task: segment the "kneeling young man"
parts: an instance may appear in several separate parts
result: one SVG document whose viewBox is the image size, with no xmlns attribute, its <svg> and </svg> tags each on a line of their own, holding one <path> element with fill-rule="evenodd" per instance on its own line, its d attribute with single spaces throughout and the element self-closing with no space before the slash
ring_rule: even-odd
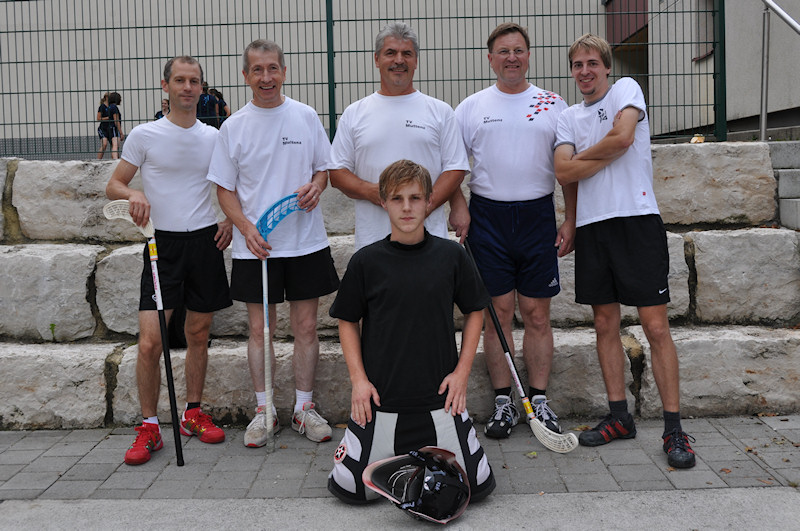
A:
<svg viewBox="0 0 800 531">
<path fill-rule="evenodd" d="M 426 212 L 430 205 L 432 189 L 430 174 L 424 167 L 407 160 L 400 160 L 388 166 L 380 175 L 379 188 L 382 205 L 389 215 L 392 234 L 354 253 L 329 314 L 339 320 L 340 341 L 352 384 L 351 418 L 344 436 L 335 454 L 335 464 L 329 478 L 328 489 L 346 503 L 364 503 L 377 498 L 377 494 L 365 488 L 361 472 L 372 462 L 430 445 L 451 450 L 467 473 L 473 502 L 482 499 L 495 488 L 495 479 L 466 410 L 466 395 L 468 380 L 483 324 L 482 310 L 489 304 L 488 294 L 463 248 L 456 243 L 429 234 L 424 227 Z M 453 314 L 454 302 L 465 316 L 460 356 L 456 346 Z"/>
</svg>

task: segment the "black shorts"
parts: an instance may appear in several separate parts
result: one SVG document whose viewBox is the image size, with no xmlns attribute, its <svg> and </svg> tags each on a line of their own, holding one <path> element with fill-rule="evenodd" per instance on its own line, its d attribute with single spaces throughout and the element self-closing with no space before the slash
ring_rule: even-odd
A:
<svg viewBox="0 0 800 531">
<path fill-rule="evenodd" d="M 111 138 L 111 133 L 109 129 L 108 124 L 101 124 L 98 128 L 98 134 L 99 138 L 104 139 L 102 138 L 109 139 Z"/>
<path fill-rule="evenodd" d="M 515 290 L 523 296 L 533 298 L 550 298 L 561 292 L 556 243 L 557 232 L 554 206 L 552 194 L 533 200 L 510 202 L 496 201 L 472 194 L 469 206 L 471 217 L 469 241 L 484 282 L 490 295 L 496 297 Z"/>
<path fill-rule="evenodd" d="M 466 411 L 462 415 L 453 417 L 443 409 L 418 413 L 403 413 L 373 412 L 373 420 L 362 428 L 350 418 L 344 437 L 334 453 L 334 467 L 329 476 L 328 489 L 342 501 L 353 504 L 361 504 L 378 499 L 379 495 L 365 487 L 362 478 L 363 471 L 370 463 L 397 455 L 401 455 L 425 446 L 436 446 L 453 452 L 467 474 L 471 490 L 471 501 L 478 501 L 486 497 L 495 487 L 496 483 L 486 455 L 478 440 L 472 423 Z"/>
<path fill-rule="evenodd" d="M 232 305 L 222 251 L 218 250 L 214 238 L 218 226 L 213 225 L 206 228 L 188 232 L 156 231 L 155 235 L 158 257 L 157 263 L 163 303 L 165 309 L 174 309 L 182 305 L 192 312 L 211 313 Z M 148 248 L 146 244 L 143 253 L 144 265 L 141 278 L 141 290 L 139 310 L 155 310 L 156 306 Z"/>
<path fill-rule="evenodd" d="M 285 300 L 294 301 L 318 298 L 336 291 L 340 284 L 329 246 L 319 251 L 304 256 L 290 257 L 268 258 L 267 264 L 268 274 L 268 303 L 277 304 Z M 263 303 L 262 292 L 262 261 L 257 259 L 234 259 L 231 276 L 231 297 L 235 300 L 247 303 Z"/>
<path fill-rule="evenodd" d="M 595 305 L 615 303 L 639 307 L 665 304 L 670 301 L 668 284 L 669 260 L 666 233 L 661 217 L 655 213 L 653 215 L 613 218 L 577 228 L 575 243 L 575 290 L 577 303 Z"/>
</svg>

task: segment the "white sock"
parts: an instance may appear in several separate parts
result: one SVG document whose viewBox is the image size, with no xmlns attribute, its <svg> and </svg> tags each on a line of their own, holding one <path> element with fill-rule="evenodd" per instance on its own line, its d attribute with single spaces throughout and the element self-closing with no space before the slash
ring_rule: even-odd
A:
<svg viewBox="0 0 800 531">
<path fill-rule="evenodd" d="M 307 392 L 296 389 L 296 402 L 294 408 L 294 412 L 298 412 L 302 411 L 303 405 L 307 402 L 312 402 L 313 394 L 313 390 Z"/>
<path fill-rule="evenodd" d="M 157 416 L 151 416 L 153 417 L 144 418 L 143 421 L 145 423 L 154 424 L 158 426 L 159 427 L 159 431 L 160 433 L 160 428 L 158 418 Z"/>
<path fill-rule="evenodd" d="M 264 392 L 255 392 L 258 407 L 265 406 L 266 404 L 266 398 L 267 394 L 266 391 Z"/>
</svg>

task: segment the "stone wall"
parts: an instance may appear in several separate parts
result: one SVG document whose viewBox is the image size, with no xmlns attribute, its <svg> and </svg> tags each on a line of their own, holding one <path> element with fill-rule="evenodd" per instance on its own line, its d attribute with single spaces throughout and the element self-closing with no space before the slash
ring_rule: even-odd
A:
<svg viewBox="0 0 800 531">
<path fill-rule="evenodd" d="M 1 159 L 0 188 L 4 190 L 0 226 L 0 377 L 0 428 L 92 427 L 111 422 L 130 424 L 138 420 L 134 370 L 136 349 L 138 289 L 143 245 L 141 234 L 126 222 L 103 219 L 104 189 L 116 162 L 60 162 Z M 799 411 L 800 333 L 791 328 L 800 319 L 800 269 L 797 232 L 778 227 L 777 188 L 767 143 L 711 143 L 653 146 L 654 187 L 668 232 L 671 302 L 668 307 L 682 366 L 683 413 L 689 415 L 743 414 L 765 410 Z M 552 300 L 552 313 L 557 351 L 549 391 L 561 414 L 595 414 L 604 411 L 605 397 L 595 354 L 590 308 L 574 303 L 573 254 L 560 260 L 563 293 Z M 215 315 L 209 372 L 204 400 L 217 419 L 243 423 L 251 414 L 254 400 L 246 364 L 246 311 L 241 303 Z M 334 296 L 321 299 L 319 314 L 322 354 L 315 393 L 322 411 L 335 423 L 347 418 L 349 405 L 347 373 L 336 338 L 336 322 L 326 314 Z M 660 405 L 649 367 L 649 346 L 636 322 L 635 308 L 624 308 L 626 350 L 630 360 L 630 398 L 643 416 L 659 415 Z M 342 275 L 352 253 L 353 202 L 331 187 L 323 194 L 322 207 L 337 268 Z M 279 305 L 276 402 L 285 419 L 293 401 L 288 305 Z M 489 413 L 491 391 L 480 351 L 472 375 L 469 410 L 480 418 Z M 178 396 L 182 401 L 183 351 L 172 352 Z M 513 339 L 519 350 L 521 336 L 517 330 Z M 165 391 L 162 410 L 169 410 Z"/>
</svg>

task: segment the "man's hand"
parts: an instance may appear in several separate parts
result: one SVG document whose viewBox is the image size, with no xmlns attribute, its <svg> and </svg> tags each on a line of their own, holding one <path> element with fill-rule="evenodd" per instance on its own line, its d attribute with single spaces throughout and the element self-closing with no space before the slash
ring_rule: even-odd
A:
<svg viewBox="0 0 800 531">
<path fill-rule="evenodd" d="M 303 185 L 296 190 L 298 197 L 298 206 L 306 212 L 310 212 L 319 204 L 321 196 L 322 190 L 318 184 L 312 181 Z"/>
<path fill-rule="evenodd" d="M 144 227 L 150 219 L 150 204 L 142 191 L 130 189 L 128 200 L 129 202 L 129 212 L 133 220 L 137 226 Z"/>
<path fill-rule="evenodd" d="M 471 218 L 465 198 L 459 187 L 452 195 L 449 200 L 450 210 L 448 221 L 450 225 L 455 231 L 460 243 L 463 244 L 468 234 Z"/>
<path fill-rule="evenodd" d="M 574 250 L 574 241 L 576 230 L 575 221 L 568 219 L 560 227 L 557 234 L 555 245 L 558 249 L 557 255 L 559 258 L 565 256 Z"/>
<path fill-rule="evenodd" d="M 372 407 L 371 402 L 374 402 L 376 406 L 380 406 L 380 399 L 377 390 L 368 379 L 363 379 L 352 383 L 351 406 L 351 417 L 359 426 L 364 427 L 367 423 L 372 421 Z"/>
<path fill-rule="evenodd" d="M 261 260 L 265 260 L 269 255 L 268 251 L 272 249 L 268 242 L 263 239 L 255 225 L 249 222 L 248 223 L 243 233 L 248 250 Z"/>
<path fill-rule="evenodd" d="M 439 388 L 438 393 L 440 395 L 447 391 L 444 409 L 453 416 L 460 415 L 466 410 L 466 396 L 468 380 L 468 374 L 465 376 L 456 371 L 445 376 Z"/>
<path fill-rule="evenodd" d="M 218 230 L 215 235 L 214 238 L 217 248 L 222 251 L 226 249 L 230 244 L 232 240 L 232 233 L 233 223 L 227 216 L 224 220 L 218 223 Z"/>
</svg>

